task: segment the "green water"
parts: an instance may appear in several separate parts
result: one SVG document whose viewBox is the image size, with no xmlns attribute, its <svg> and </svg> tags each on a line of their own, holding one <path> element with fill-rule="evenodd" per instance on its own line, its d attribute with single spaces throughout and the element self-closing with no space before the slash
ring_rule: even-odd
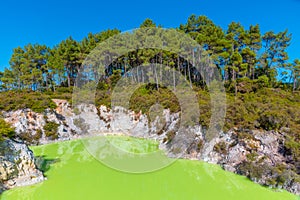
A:
<svg viewBox="0 0 300 200">
<path fill-rule="evenodd" d="M 245 178 L 228 172 L 223 171 L 220 167 L 197 161 L 179 160 L 165 168 L 155 172 L 140 174 L 132 174 L 120 172 L 107 167 L 92 157 L 85 149 L 81 141 L 75 141 L 63 142 L 31 148 L 36 156 L 43 157 L 46 161 L 43 167 L 48 180 L 32 186 L 22 187 L 7 191 L 2 194 L 1 200 L 20 200 L 24 199 L 33 200 L 74 200 L 78 199 L 83 200 L 97 199 L 104 200 L 175 200 L 232 200 L 295 200 L 299 198 L 286 192 L 276 192 L 253 183 Z M 127 150 L 136 152 L 151 151 L 155 150 L 157 144 L 149 141 L 125 138 L 121 139 L 119 137 L 116 141 L 117 144 L 124 143 Z M 132 142 L 135 145 L 127 145 Z"/>
</svg>

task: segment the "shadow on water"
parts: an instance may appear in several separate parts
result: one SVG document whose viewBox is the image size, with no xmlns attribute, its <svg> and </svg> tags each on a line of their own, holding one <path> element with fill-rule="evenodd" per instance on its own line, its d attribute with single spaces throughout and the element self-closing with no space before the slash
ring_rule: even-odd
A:
<svg viewBox="0 0 300 200">
<path fill-rule="evenodd" d="M 35 161 L 36 159 L 36 164 L 37 168 L 43 172 L 43 173 L 47 172 L 50 168 L 50 167 L 52 164 L 60 162 L 60 159 L 58 158 L 54 159 L 50 159 L 48 158 L 44 155 L 40 156 L 36 156 Z"/>
</svg>

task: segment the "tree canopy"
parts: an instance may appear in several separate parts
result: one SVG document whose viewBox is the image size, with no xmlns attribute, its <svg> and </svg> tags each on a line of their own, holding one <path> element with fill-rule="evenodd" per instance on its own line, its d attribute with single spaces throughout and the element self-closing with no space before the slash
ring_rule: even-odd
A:
<svg viewBox="0 0 300 200">
<path fill-rule="evenodd" d="M 299 64 L 299 60 L 290 61 L 287 53 L 287 49 L 290 44 L 291 38 L 291 34 L 286 30 L 276 33 L 272 31 L 261 33 L 260 28 L 258 24 L 245 27 L 238 22 L 233 22 L 228 25 L 227 29 L 223 29 L 205 16 L 201 16 L 191 15 L 185 24 L 182 24 L 176 29 L 189 35 L 200 44 L 213 61 L 220 71 L 226 86 L 232 92 L 237 93 L 239 89 L 238 84 L 246 80 L 250 80 L 258 84 L 263 82 L 260 87 L 284 87 L 294 91 L 298 90 L 300 85 Z M 50 89 L 54 91 L 56 87 L 72 87 L 84 60 L 97 45 L 110 37 L 121 33 L 116 29 L 109 29 L 96 34 L 90 33 L 79 42 L 70 37 L 51 48 L 40 44 L 29 44 L 22 47 L 18 47 L 14 49 L 10 61 L 10 67 L 5 69 L 0 75 L 1 90 L 19 90 L 23 89 L 34 90 L 46 90 Z M 152 63 L 150 62 L 162 63 L 177 69 L 183 73 L 191 83 L 203 86 L 203 82 L 193 67 L 193 63 L 188 63 L 177 56 L 168 52 L 153 50 L 138 50 L 129 54 L 125 57 L 114 60 L 106 67 L 107 77 L 113 74 L 113 70 L 121 70 L 123 75 L 130 68 L 136 66 L 144 62 Z M 146 19 L 140 27 L 145 28 L 158 27 L 151 19 Z M 156 42 L 154 37 L 152 42 Z M 174 37 L 174 46 L 176 40 Z"/>
</svg>

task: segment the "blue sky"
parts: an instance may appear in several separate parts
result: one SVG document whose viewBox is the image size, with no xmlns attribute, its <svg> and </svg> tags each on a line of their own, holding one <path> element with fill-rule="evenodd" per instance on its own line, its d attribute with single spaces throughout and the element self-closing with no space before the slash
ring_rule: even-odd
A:
<svg viewBox="0 0 300 200">
<path fill-rule="evenodd" d="M 85 36 L 90 32 L 96 33 L 109 28 L 117 28 L 123 31 L 138 27 L 142 23 L 145 18 L 150 18 L 164 27 L 176 27 L 185 22 L 190 14 L 205 15 L 224 28 L 232 21 L 239 21 L 245 26 L 252 24 L 260 24 L 262 32 L 273 30 L 276 32 L 288 29 L 293 35 L 293 39 L 290 47 L 288 50 L 291 59 L 300 58 L 300 0 L 254 0 L 250 1 L 230 0 L 165 0 L 139 1 L 133 0 L 121 1 L 117 0 L 103 1 L 95 0 L 89 1 L 75 0 L 71 1 L 55 0 L 46 0 L 42 1 L 32 0 L 23 1 L 17 0 L 13 1 L 0 1 L 0 70 L 9 66 L 9 61 L 13 48 L 31 43 L 38 43 L 53 46 L 69 36 L 79 40 Z"/>
</svg>

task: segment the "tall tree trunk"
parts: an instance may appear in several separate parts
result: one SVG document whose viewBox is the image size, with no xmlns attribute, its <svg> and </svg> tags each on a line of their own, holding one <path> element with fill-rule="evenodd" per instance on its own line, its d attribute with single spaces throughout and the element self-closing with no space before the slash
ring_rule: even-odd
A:
<svg viewBox="0 0 300 200">
<path fill-rule="evenodd" d="M 70 78 L 71 80 L 70 75 L 68 72 L 67 79 L 68 83 L 68 87 L 72 86 L 71 85 L 71 81 Z"/>
<path fill-rule="evenodd" d="M 235 70 L 233 68 L 232 73 L 233 77 L 232 78 L 234 83 L 235 93 L 235 99 L 237 95 L 237 89 L 236 76 Z"/>
<path fill-rule="evenodd" d="M 184 74 L 185 80 L 186 81 L 188 79 L 186 78 L 187 76 L 187 70 L 186 72 L 187 68 L 185 65 L 184 69 L 185 75 Z"/>
<path fill-rule="evenodd" d="M 70 66 L 68 66 L 67 69 L 67 75 L 68 87 L 72 86 L 71 85 L 71 77 Z"/>
<path fill-rule="evenodd" d="M 191 76 L 190 72 L 189 61 L 188 64 L 188 73 L 190 86 L 192 88 Z"/>
<path fill-rule="evenodd" d="M 175 72 L 175 65 L 173 69 L 172 67 L 173 73 L 173 87 L 174 93 L 176 90 L 176 82 L 175 77 L 176 79 Z"/>
<path fill-rule="evenodd" d="M 142 67 L 141 70 L 142 79 L 142 83 L 146 82 L 145 81 L 144 76 L 144 69 L 143 71 L 144 67 Z"/>
<path fill-rule="evenodd" d="M 177 63 L 178 71 L 180 74 L 180 58 L 178 54 L 177 56 Z"/>
<path fill-rule="evenodd" d="M 137 66 L 137 81 L 139 84 L 139 66 Z"/>
<path fill-rule="evenodd" d="M 156 87 L 159 92 L 159 83 L 158 79 L 157 70 L 156 68 L 158 67 L 154 66 L 155 77 L 156 81 Z"/>
<path fill-rule="evenodd" d="M 160 82 L 162 82 L 162 69 L 163 65 L 162 52 L 160 52 L 160 60 L 161 58 L 160 63 Z"/>
<path fill-rule="evenodd" d="M 296 86 L 296 77 L 294 75 L 293 86 L 293 94 L 295 92 Z"/>
</svg>

